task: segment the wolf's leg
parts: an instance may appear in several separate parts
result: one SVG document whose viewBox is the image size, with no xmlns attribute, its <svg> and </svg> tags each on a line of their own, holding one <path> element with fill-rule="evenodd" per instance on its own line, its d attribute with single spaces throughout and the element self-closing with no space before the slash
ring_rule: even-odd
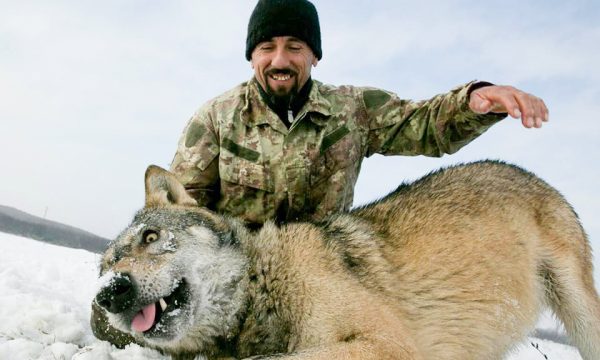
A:
<svg viewBox="0 0 600 360">
<path fill-rule="evenodd" d="M 404 345 L 396 340 L 383 339 L 369 339 L 357 340 L 304 350 L 295 353 L 254 356 L 243 360 L 329 360 L 333 359 L 348 360 L 422 360 L 423 358 L 416 350 Z"/>
</svg>

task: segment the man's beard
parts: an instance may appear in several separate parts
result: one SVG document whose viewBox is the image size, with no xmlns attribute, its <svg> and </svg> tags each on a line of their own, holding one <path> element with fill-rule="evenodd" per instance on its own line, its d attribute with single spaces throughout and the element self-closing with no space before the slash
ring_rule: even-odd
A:
<svg viewBox="0 0 600 360">
<path fill-rule="evenodd" d="M 278 108 L 282 108 L 289 109 L 296 96 L 298 95 L 299 90 L 297 84 L 296 84 L 288 91 L 284 93 L 278 93 L 267 84 L 266 92 L 268 96 L 270 102 Z"/>
<path fill-rule="evenodd" d="M 268 80 L 266 82 L 266 87 L 265 91 L 270 101 L 276 108 L 281 109 L 289 109 L 292 103 L 298 94 L 300 90 L 297 81 L 294 82 L 293 86 L 288 90 L 279 91 L 271 87 Z M 274 70 L 267 72 L 265 78 L 268 79 L 271 74 L 289 74 L 293 76 L 297 80 L 297 73 L 291 70 L 286 69 L 284 70 Z"/>
</svg>

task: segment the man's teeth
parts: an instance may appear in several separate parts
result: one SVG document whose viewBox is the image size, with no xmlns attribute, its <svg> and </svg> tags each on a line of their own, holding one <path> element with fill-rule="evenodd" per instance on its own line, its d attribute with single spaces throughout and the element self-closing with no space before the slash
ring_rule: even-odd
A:
<svg viewBox="0 0 600 360">
<path fill-rule="evenodd" d="M 167 304 L 165 300 L 162 298 L 160 298 L 159 301 L 159 303 L 161 307 L 162 311 L 165 311 L 166 307 L 167 309 Z"/>
<path fill-rule="evenodd" d="M 287 74 L 282 75 L 278 74 L 273 74 L 272 77 L 273 78 L 276 80 L 280 81 L 284 81 L 290 79 L 291 77 L 291 75 Z"/>
</svg>

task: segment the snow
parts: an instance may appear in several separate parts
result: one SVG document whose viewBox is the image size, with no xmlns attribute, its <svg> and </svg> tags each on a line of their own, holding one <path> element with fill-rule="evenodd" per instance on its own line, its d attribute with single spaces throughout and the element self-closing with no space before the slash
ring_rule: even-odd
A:
<svg viewBox="0 0 600 360">
<path fill-rule="evenodd" d="M 98 286 L 98 265 L 99 255 L 84 251 L 52 245 L 0 232 L 0 360 L 58 359 L 94 360 L 99 359 L 166 359 L 157 352 L 134 345 L 122 350 L 116 349 L 109 344 L 95 339 L 89 326 L 90 304 Z"/>
<path fill-rule="evenodd" d="M 175 241 L 174 242 L 175 238 L 174 233 L 170 232 L 168 234 L 168 240 L 162 244 L 162 250 L 168 251 L 170 252 L 174 252 L 178 249 L 177 248 Z"/>
<path fill-rule="evenodd" d="M 133 345 L 121 350 L 94 338 L 89 326 L 90 306 L 98 285 L 98 267 L 99 255 L 84 251 L 56 246 L 0 232 L 0 360 L 57 359 L 91 360 L 102 359 L 130 360 L 167 359 L 158 352 Z M 543 316 L 538 324 L 538 334 L 544 334 L 545 340 L 531 336 L 511 354 L 505 360 L 543 360 L 545 354 L 549 360 L 581 360 L 577 350 L 572 347 L 547 339 L 564 339 L 564 332 L 550 316 Z"/>
</svg>

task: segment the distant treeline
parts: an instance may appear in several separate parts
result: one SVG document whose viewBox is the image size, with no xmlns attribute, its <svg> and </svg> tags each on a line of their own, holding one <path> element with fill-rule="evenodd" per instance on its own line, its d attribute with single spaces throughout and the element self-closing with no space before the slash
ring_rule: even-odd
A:
<svg viewBox="0 0 600 360">
<path fill-rule="evenodd" d="M 0 205 L 0 231 L 53 244 L 72 248 L 83 249 L 96 253 L 102 253 L 106 248 L 109 240 L 80 229 L 70 226 L 31 215 L 16 209 L 9 207 Z"/>
</svg>

